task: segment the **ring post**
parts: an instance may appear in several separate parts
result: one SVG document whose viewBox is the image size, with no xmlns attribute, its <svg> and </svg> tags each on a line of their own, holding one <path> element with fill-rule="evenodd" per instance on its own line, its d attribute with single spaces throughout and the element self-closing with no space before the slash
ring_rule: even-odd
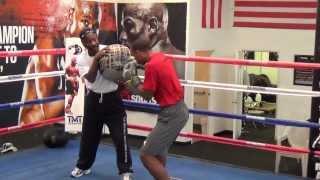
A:
<svg viewBox="0 0 320 180">
<path fill-rule="evenodd" d="M 314 55 L 315 63 L 320 63 L 320 0 L 318 0 L 317 8 L 317 12 L 315 38 L 315 44 Z M 319 175 L 320 178 L 320 169 L 316 170 L 315 167 L 316 169 L 316 163 L 318 167 L 320 164 L 320 159 L 315 157 L 311 154 L 309 154 L 308 169 L 308 177 L 314 178 Z M 318 97 L 312 97 L 311 106 L 311 122 L 319 123 L 320 107 L 320 98 Z M 318 69 L 314 69 L 313 74 L 313 81 L 312 90 L 315 91 L 319 91 L 320 89 L 319 85 L 320 79 L 320 70 Z M 310 150 L 318 150 L 320 149 L 313 148 L 312 145 L 313 143 L 319 135 L 319 129 L 310 129 L 309 146 Z"/>
</svg>

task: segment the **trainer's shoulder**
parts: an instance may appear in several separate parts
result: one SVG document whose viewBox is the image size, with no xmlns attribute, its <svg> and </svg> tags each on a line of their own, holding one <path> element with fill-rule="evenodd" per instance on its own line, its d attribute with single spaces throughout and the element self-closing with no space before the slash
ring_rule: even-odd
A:
<svg viewBox="0 0 320 180">
<path fill-rule="evenodd" d="M 75 57 L 76 59 L 77 65 L 80 66 L 85 66 L 87 65 L 89 56 L 88 56 L 87 52 L 84 52 L 83 50 L 83 52 L 79 54 Z"/>
</svg>

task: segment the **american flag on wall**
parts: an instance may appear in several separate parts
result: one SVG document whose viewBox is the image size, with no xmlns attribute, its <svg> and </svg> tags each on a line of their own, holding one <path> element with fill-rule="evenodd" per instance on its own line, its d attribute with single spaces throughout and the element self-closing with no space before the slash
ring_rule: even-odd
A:
<svg viewBox="0 0 320 180">
<path fill-rule="evenodd" d="M 317 7 L 317 0 L 235 0 L 234 17 L 234 27 L 242 27 L 265 28 L 290 29 L 310 30 L 314 30 L 316 25 Z"/>
<path fill-rule="evenodd" d="M 202 0 L 202 28 L 213 28 L 211 29 L 217 28 L 221 28 L 222 24 L 222 0 Z"/>
</svg>

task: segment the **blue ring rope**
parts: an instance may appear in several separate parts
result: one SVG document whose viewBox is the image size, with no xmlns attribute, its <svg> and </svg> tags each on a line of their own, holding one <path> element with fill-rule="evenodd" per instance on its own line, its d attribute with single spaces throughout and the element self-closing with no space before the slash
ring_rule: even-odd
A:
<svg viewBox="0 0 320 180">
<path fill-rule="evenodd" d="M 0 110 L 16 108 L 18 108 L 22 106 L 30 105 L 35 104 L 39 104 L 55 101 L 60 100 L 64 100 L 65 98 L 65 96 L 57 95 L 59 96 L 52 96 L 40 99 L 31 100 L 27 101 L 15 102 L 0 104 Z"/>
<path fill-rule="evenodd" d="M 248 115 L 243 115 L 226 113 L 220 112 L 210 111 L 195 109 L 189 109 L 189 112 L 194 114 L 201 115 L 212 116 L 226 118 L 239 120 L 246 121 L 251 121 L 260 123 L 265 124 L 276 125 L 293 126 L 297 127 L 316 128 L 320 128 L 320 124 L 317 123 L 307 122 L 296 120 L 281 119 L 265 117 L 252 116 Z M 132 101 L 124 100 L 124 105 L 128 107 L 145 108 L 147 107 L 148 109 L 153 110 L 159 111 L 160 109 L 159 105 L 155 104 L 147 103 L 134 102 Z"/>
<path fill-rule="evenodd" d="M 233 119 L 245 121 L 250 121 L 257 122 L 265 124 L 276 125 L 293 126 L 297 127 L 316 128 L 320 128 L 320 125 L 317 123 L 307 122 L 294 120 L 280 119 L 265 117 L 252 116 L 246 115 L 242 115 L 219 112 L 194 109 L 189 109 L 189 112 L 194 114 L 219 117 Z M 59 100 L 64 100 L 66 96 L 62 96 L 61 95 L 57 96 L 53 96 L 40 99 L 26 101 L 20 102 L 14 102 L 10 103 L 0 104 L 0 110 L 6 109 L 17 108 L 21 106 L 36 104 L 40 104 Z M 159 105 L 155 104 L 147 103 L 143 103 L 125 100 L 123 100 L 124 105 L 128 107 L 142 108 L 146 108 L 150 110 L 157 111 L 161 110 L 160 109 Z"/>
</svg>

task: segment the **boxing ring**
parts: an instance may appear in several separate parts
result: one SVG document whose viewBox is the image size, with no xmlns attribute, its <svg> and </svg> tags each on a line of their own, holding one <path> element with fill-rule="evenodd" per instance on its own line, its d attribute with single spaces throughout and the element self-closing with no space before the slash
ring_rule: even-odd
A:
<svg viewBox="0 0 320 180">
<path fill-rule="evenodd" d="M 0 163 L 6 166 L 0 166 L 0 171 L 5 179 L 68 179 L 70 171 L 74 165 L 78 152 L 78 141 L 74 140 L 69 143 L 66 148 L 58 149 L 49 149 L 42 147 L 15 153 L 9 154 L 5 156 L 0 156 Z M 223 164 L 212 163 L 190 158 L 171 155 L 168 161 L 168 167 L 169 173 L 183 179 L 209 179 L 212 177 L 219 179 L 300 179 L 297 177 L 274 174 L 270 172 L 242 169 Z M 305 148 L 296 148 L 279 145 L 214 136 L 185 132 L 181 132 L 179 136 L 204 141 L 225 144 L 234 146 L 251 148 L 266 151 L 296 154 L 310 154 L 314 156 L 320 156 L 320 151 L 315 151 Z M 265 94 L 286 95 L 308 97 L 320 97 L 320 92 L 304 90 L 297 90 L 278 88 L 272 88 L 221 83 L 181 80 L 182 85 L 186 87 L 198 87 L 212 89 L 219 89 L 233 91 L 261 93 Z M 257 62 L 253 61 L 228 58 L 215 58 L 191 57 L 172 55 L 166 55 L 178 60 L 196 62 L 240 65 L 253 66 L 260 66 L 282 68 L 309 69 L 320 69 L 320 64 L 310 63 L 294 63 L 285 61 L 277 62 Z M 265 124 L 276 125 L 311 128 L 320 128 L 320 124 L 304 121 L 263 117 L 241 114 L 235 114 L 197 109 L 189 109 L 190 113 L 198 115 L 220 117 L 227 118 L 231 120 L 247 121 Z M 81 179 L 116 179 L 118 178 L 114 161 L 114 151 L 112 146 L 106 145 L 102 145 L 99 149 L 92 175 L 81 177 Z M 44 126 L 63 121 L 65 117 L 58 117 L 34 123 L 4 128 L 0 128 L 0 136 L 16 132 Z M 6 82 L 21 81 L 30 79 L 59 76 L 63 75 L 64 71 L 57 71 L 53 72 L 45 72 L 30 74 L 12 75 L 0 77 L 0 83 Z M 60 95 L 33 100 L 0 104 L 0 110 L 14 108 L 18 108 L 24 106 L 64 100 L 65 97 Z M 65 49 L 49 49 L 45 50 L 33 50 L 10 52 L 0 52 L 0 57 L 40 55 L 49 54 L 61 55 L 65 54 Z M 152 179 L 139 160 L 137 150 L 133 150 L 133 160 L 134 178 L 141 180 Z M 148 109 L 155 113 L 159 110 L 159 106 L 154 104 L 142 103 L 124 100 L 124 106 L 144 109 Z M 143 131 L 150 131 L 152 127 L 135 124 L 128 124 L 128 128 Z"/>
</svg>

